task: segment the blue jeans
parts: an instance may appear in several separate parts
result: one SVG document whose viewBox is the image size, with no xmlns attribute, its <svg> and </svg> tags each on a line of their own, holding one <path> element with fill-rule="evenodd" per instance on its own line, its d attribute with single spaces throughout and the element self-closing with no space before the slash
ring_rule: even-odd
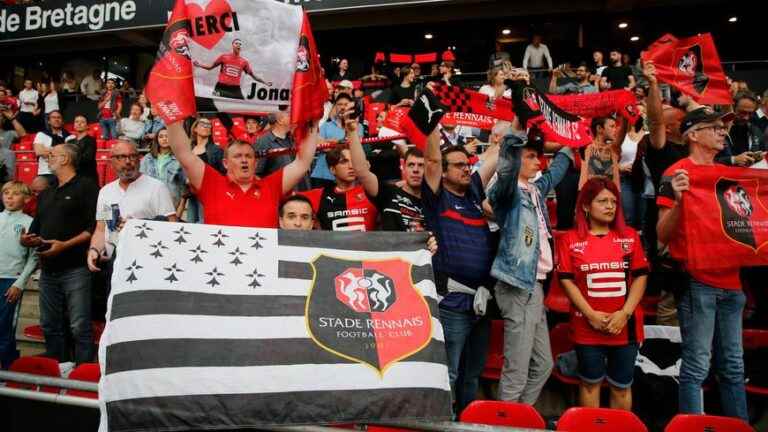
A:
<svg viewBox="0 0 768 432">
<path fill-rule="evenodd" d="M 635 192 L 632 187 L 632 178 L 628 174 L 620 177 L 622 208 L 626 224 L 638 230 L 642 230 L 645 218 L 646 206 L 646 200 L 641 193 Z"/>
<path fill-rule="evenodd" d="M 94 352 L 92 337 L 91 308 L 91 274 L 86 266 L 56 272 L 43 269 L 39 281 L 40 293 L 39 298 L 41 326 L 45 337 L 46 355 L 62 361 L 69 361 L 69 348 L 66 342 L 66 332 L 65 323 L 68 322 L 74 343 L 74 361 L 78 364 L 92 361 Z"/>
<path fill-rule="evenodd" d="M 490 320 L 475 315 L 471 312 L 461 312 L 445 308 L 440 308 L 440 321 L 443 327 L 448 363 L 449 378 L 456 405 L 456 413 L 459 413 L 474 400 L 479 386 L 479 379 L 485 364 L 490 335 Z"/>
<path fill-rule="evenodd" d="M 108 140 L 109 139 L 115 139 L 118 137 L 117 126 L 117 121 L 113 118 L 109 119 L 100 119 L 99 121 L 102 131 L 102 139 Z"/>
<path fill-rule="evenodd" d="M 579 378 L 586 383 L 595 384 L 601 383 L 606 378 L 610 385 L 616 388 L 623 389 L 631 388 L 633 381 L 635 364 L 638 352 L 638 343 L 630 343 L 625 345 L 612 346 L 608 345 L 574 345 L 578 360 Z"/>
<path fill-rule="evenodd" d="M 683 292 L 678 304 L 678 314 L 682 339 L 681 352 L 682 361 L 679 380 L 679 407 L 681 413 L 703 414 L 703 399 L 701 387 L 709 372 L 711 353 L 714 352 L 714 365 L 719 383 L 721 402 L 723 411 L 726 416 L 735 417 L 748 421 L 744 376 L 742 337 L 742 314 L 746 299 L 742 291 L 714 288 L 691 278 L 688 289 Z"/>
<path fill-rule="evenodd" d="M 15 331 L 16 311 L 21 299 L 12 304 L 8 303 L 5 298 L 6 291 L 12 286 L 16 279 L 12 279 L 0 278 L 0 369 L 8 369 L 13 361 L 20 356 L 16 348 Z"/>
</svg>

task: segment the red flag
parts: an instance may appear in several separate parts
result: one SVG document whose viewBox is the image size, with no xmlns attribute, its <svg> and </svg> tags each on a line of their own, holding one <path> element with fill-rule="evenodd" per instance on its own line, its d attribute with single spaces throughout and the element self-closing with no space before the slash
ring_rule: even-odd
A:
<svg viewBox="0 0 768 432">
<path fill-rule="evenodd" d="M 166 124 L 174 123 L 196 114 L 196 109 L 191 57 L 188 44 L 190 24 L 187 13 L 186 5 L 184 0 L 177 0 L 175 4 L 161 41 L 155 64 L 152 69 L 145 90 L 146 96 L 157 109 L 158 114 Z"/>
<path fill-rule="evenodd" d="M 690 96 L 700 104 L 731 104 L 732 100 L 726 78 L 711 34 L 707 33 L 683 39 L 678 39 L 670 34 L 666 34 L 649 46 L 647 50 L 642 53 L 642 60 L 647 61 L 653 61 L 656 67 L 658 79 L 674 87 L 680 91 Z"/>
<path fill-rule="evenodd" d="M 685 240 L 679 239 L 671 244 L 671 250 L 676 258 L 685 259 L 687 268 L 715 270 L 731 267 L 768 266 L 768 170 L 730 167 L 719 165 L 689 168 L 690 190 L 684 194 L 682 204 Z"/>
<path fill-rule="evenodd" d="M 322 118 L 324 104 L 328 99 L 328 93 L 315 42 L 308 17 L 305 11 L 303 18 L 299 45 L 298 47 L 296 71 L 294 75 L 291 103 L 291 115 L 292 123 L 298 126 L 294 133 L 295 143 L 300 143 L 306 133 L 306 127 L 308 123 Z"/>
</svg>

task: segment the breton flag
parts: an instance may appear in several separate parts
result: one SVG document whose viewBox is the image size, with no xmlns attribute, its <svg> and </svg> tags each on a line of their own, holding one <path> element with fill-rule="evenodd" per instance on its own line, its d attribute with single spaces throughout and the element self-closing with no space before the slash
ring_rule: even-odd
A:
<svg viewBox="0 0 768 432">
<path fill-rule="evenodd" d="M 101 412 L 100 431 L 174 431 L 283 425 L 411 420 L 449 420 L 452 411 L 443 333 L 439 320 L 430 254 L 424 248 L 427 236 L 411 233 L 351 233 L 289 231 L 131 220 L 121 232 L 107 314 L 107 323 L 98 352 L 103 376 L 99 385 Z"/>
<path fill-rule="evenodd" d="M 327 90 L 308 19 L 301 8 L 272 0 L 177 0 L 159 48 L 157 59 L 147 84 L 147 95 L 167 124 L 180 120 L 197 112 L 259 113 L 284 111 L 293 106 L 294 122 L 302 124 L 322 117 L 322 106 L 327 98 Z"/>
</svg>

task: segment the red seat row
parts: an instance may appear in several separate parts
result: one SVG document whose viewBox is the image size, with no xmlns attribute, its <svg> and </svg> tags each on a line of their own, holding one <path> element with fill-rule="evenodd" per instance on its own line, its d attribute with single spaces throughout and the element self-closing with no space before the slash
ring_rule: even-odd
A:
<svg viewBox="0 0 768 432">
<path fill-rule="evenodd" d="M 61 378 L 59 363 L 54 359 L 36 356 L 20 357 L 12 363 L 9 369 L 12 372 L 16 372 L 57 378 Z M 98 393 L 82 390 L 62 389 L 58 387 L 46 386 L 41 386 L 19 382 L 9 381 L 7 387 L 12 388 L 37 391 L 57 394 L 63 391 L 65 395 L 89 398 L 94 399 L 98 399 Z M 99 365 L 95 363 L 85 363 L 76 367 L 70 374 L 68 379 L 98 383 L 101 375 Z"/>
</svg>

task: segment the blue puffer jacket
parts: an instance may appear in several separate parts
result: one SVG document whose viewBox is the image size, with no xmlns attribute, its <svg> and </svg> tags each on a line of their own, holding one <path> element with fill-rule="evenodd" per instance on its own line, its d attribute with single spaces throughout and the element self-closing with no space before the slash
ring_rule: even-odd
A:
<svg viewBox="0 0 768 432">
<path fill-rule="evenodd" d="M 515 287 L 531 292 L 535 288 L 538 259 L 540 254 L 540 243 L 537 214 L 530 193 L 522 190 L 518 187 L 518 175 L 520 171 L 522 151 L 527 139 L 525 133 L 513 133 L 504 137 L 499 157 L 497 171 L 498 179 L 488 192 L 488 197 L 498 223 L 501 228 L 501 238 L 497 254 L 491 269 L 492 276 Z M 545 203 L 546 197 L 564 177 L 573 159 L 573 154 L 570 148 L 564 147 L 555 156 L 547 171 L 543 172 L 542 176 L 532 183 L 539 203 Z M 549 231 L 549 219 L 546 206 L 542 205 L 542 211 Z"/>
</svg>

